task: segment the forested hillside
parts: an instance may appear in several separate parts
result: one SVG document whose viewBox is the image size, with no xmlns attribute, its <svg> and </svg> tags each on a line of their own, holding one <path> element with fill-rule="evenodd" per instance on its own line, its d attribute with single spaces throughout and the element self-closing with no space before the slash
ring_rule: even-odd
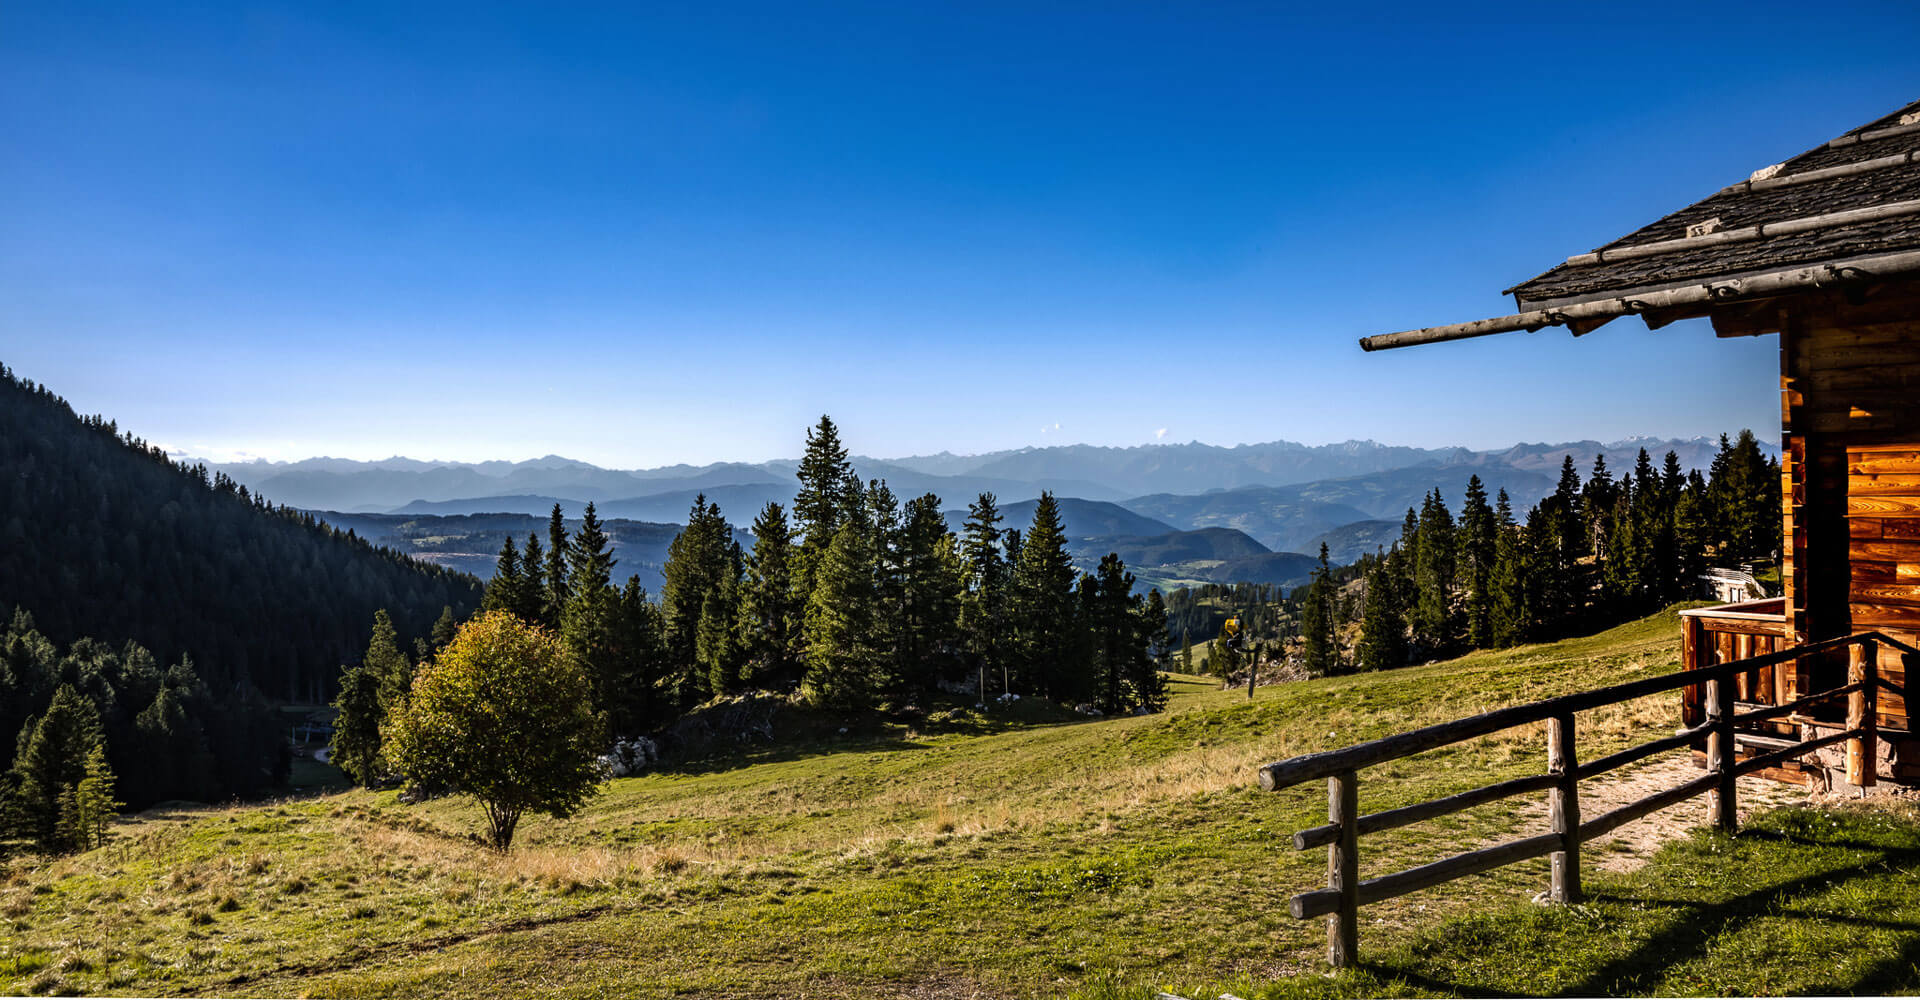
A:
<svg viewBox="0 0 1920 1000">
<path fill-rule="evenodd" d="M 341 663 L 357 660 L 375 610 L 387 608 L 402 635 L 423 637 L 446 606 L 463 616 L 480 602 L 480 582 L 468 575 L 426 565 L 320 524 L 308 515 L 278 506 L 202 466 L 185 467 L 101 417 L 78 417 L 62 398 L 0 367 L 0 470 L 0 608 L 29 610 L 39 632 L 61 647 L 87 636 L 115 647 L 136 640 L 163 664 L 190 657 L 210 690 L 225 693 L 251 685 L 268 698 L 313 701 L 328 699 Z"/>
</svg>

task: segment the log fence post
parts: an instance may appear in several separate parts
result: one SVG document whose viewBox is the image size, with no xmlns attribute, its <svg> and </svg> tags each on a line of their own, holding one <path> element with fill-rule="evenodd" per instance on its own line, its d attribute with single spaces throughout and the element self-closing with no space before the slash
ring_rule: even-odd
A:
<svg viewBox="0 0 1920 1000">
<path fill-rule="evenodd" d="M 1567 713 L 1550 718 L 1548 732 L 1548 770 L 1559 777 L 1559 781 L 1549 792 L 1549 817 L 1553 833 L 1561 837 L 1562 847 L 1551 854 L 1551 900 L 1560 903 L 1578 903 L 1581 898 L 1579 829 L 1581 820 L 1578 791 L 1575 726 L 1574 715 Z"/>
<path fill-rule="evenodd" d="M 1357 771 L 1347 769 L 1328 778 L 1328 820 L 1337 830 L 1337 839 L 1328 846 L 1328 887 L 1338 894 L 1338 906 L 1328 917 L 1328 954 L 1330 965 L 1336 969 L 1352 967 L 1357 962 L 1358 874 L 1358 816 Z"/>
<path fill-rule="evenodd" d="M 1846 756 L 1846 782 L 1860 791 L 1876 783 L 1877 759 L 1877 712 L 1878 644 L 1870 638 L 1849 647 L 1849 683 L 1857 686 L 1848 699 L 1848 728 L 1861 734 L 1848 740 Z"/>
<path fill-rule="evenodd" d="M 1728 688 L 1730 679 L 1717 675 L 1706 682 L 1706 714 L 1712 727 L 1708 737 L 1708 769 L 1719 779 L 1709 796 L 1713 827 L 1731 833 L 1737 829 L 1737 775 L 1733 768 L 1735 752 L 1733 720 Z"/>
</svg>

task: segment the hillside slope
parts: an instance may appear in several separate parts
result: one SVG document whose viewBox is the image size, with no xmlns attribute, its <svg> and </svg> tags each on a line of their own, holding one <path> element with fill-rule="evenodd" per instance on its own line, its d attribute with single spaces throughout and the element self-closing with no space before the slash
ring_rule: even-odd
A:
<svg viewBox="0 0 1920 1000">
<path fill-rule="evenodd" d="M 329 529 L 303 514 L 274 506 L 200 467 L 186 469 L 99 417 L 79 418 L 58 395 L 0 370 L 0 468 L 8 471 L 0 488 L 0 614 L 15 606 L 30 611 L 40 631 L 62 646 L 84 636 L 109 642 L 138 641 L 164 664 L 191 655 L 204 679 L 219 691 L 248 681 L 273 698 L 319 700 L 328 697 L 340 663 L 358 660 L 375 610 L 386 607 L 403 635 L 424 636 L 445 606 L 461 615 L 479 603 L 480 582 Z"/>
<path fill-rule="evenodd" d="M 1043 726 L 965 713 L 877 727 L 829 717 L 788 718 L 776 732 L 820 735 L 620 780 L 571 822 L 528 821 L 522 846 L 503 859 L 471 841 L 477 810 L 456 799 L 402 807 L 391 793 L 353 792 L 265 807 L 146 813 L 118 827 L 125 846 L 22 869 L 1 891 L 13 963 L 0 962 L 0 993 L 58 988 L 147 994 L 576 996 L 677 994 L 869 996 L 1054 995 L 1131 983 L 1127 996 L 1156 985 L 1319 968 L 1325 928 L 1286 915 L 1286 898 L 1325 879 L 1321 853 L 1292 851 L 1287 836 L 1325 815 L 1321 788 L 1262 794 L 1253 783 L 1257 764 L 1518 702 L 1676 669 L 1678 620 L 1669 612 L 1597 636 L 1385 673 L 1262 688 L 1253 702 L 1196 678 L 1179 678 L 1174 706 L 1164 714 Z M 1539 770 L 1537 733 L 1466 743 L 1368 774 L 1362 808 L 1380 809 Z M 1520 866 L 1367 909 L 1369 947 L 1490 900 L 1523 902 L 1544 883 L 1540 865 Z M 1368 837 L 1368 873 L 1434 858 L 1520 827 L 1512 810 L 1490 810 Z M 1583 760 L 1672 728 L 1678 709 L 1668 697 L 1583 716 Z"/>
</svg>

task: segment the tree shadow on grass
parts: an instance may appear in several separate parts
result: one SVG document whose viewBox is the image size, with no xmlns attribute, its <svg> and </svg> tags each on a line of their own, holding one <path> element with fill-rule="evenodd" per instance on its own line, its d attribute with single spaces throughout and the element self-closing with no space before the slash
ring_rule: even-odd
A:
<svg viewBox="0 0 1920 1000">
<path fill-rule="evenodd" d="M 1554 991 L 1557 996 L 1617 996 L 1673 991 L 1675 985 L 1662 980 L 1671 967 L 1705 956 L 1712 947 L 1738 947 L 1740 929 L 1761 919 L 1791 918 L 1905 935 L 1895 955 L 1826 982 L 1802 984 L 1815 993 L 1839 995 L 1885 994 L 1920 989 L 1920 923 L 1793 907 L 1796 902 L 1884 878 L 1896 877 L 1920 863 L 1920 847 L 1903 848 L 1851 839 L 1812 839 L 1765 829 L 1744 831 L 1739 837 L 1821 849 L 1840 848 L 1870 854 L 1852 863 L 1767 885 L 1712 903 L 1649 892 L 1594 892 L 1588 901 L 1659 910 L 1672 915 L 1662 928 L 1619 957 L 1606 961 L 1591 973 Z M 1384 980 L 1398 980 L 1418 989 L 1467 996 L 1520 996 L 1478 982 L 1455 981 L 1433 973 L 1431 965 L 1403 955 L 1380 963 L 1364 963 L 1364 968 Z M 1835 962 L 1833 971 L 1840 974 L 1846 965 Z M 1450 932 L 1444 928 L 1433 937 L 1442 938 Z"/>
</svg>

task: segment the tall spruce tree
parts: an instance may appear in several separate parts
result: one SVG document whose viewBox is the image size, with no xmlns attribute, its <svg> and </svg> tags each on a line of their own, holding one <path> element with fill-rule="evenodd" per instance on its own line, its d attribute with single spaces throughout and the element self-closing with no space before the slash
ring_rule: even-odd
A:
<svg viewBox="0 0 1920 1000">
<path fill-rule="evenodd" d="M 823 414 L 816 426 L 807 433 L 805 449 L 796 474 L 800 484 L 793 503 L 794 528 L 801 541 L 794 562 L 797 595 L 803 605 L 810 597 L 814 582 L 814 570 L 847 514 L 850 501 L 848 485 L 854 474 L 846 449 L 832 420 Z"/>
<path fill-rule="evenodd" d="M 717 504 L 709 503 L 703 494 L 696 497 L 689 512 L 688 524 L 670 544 L 664 570 L 661 609 L 664 644 L 670 675 L 667 679 L 669 698 L 677 709 L 683 710 L 706 699 L 712 692 L 708 673 L 700 668 L 698 657 L 698 626 L 709 594 L 737 575 L 731 531 Z"/>
<path fill-rule="evenodd" d="M 1066 538 L 1058 504 L 1050 492 L 1042 491 L 1032 522 L 1022 540 L 1019 561 L 1014 567 L 1011 603 L 1014 639 L 1018 650 L 1018 671 L 1029 692 L 1048 698 L 1072 699 L 1087 688 L 1085 664 L 1075 654 L 1074 630 L 1077 605 L 1074 599 L 1076 576 L 1066 546 Z"/>
<path fill-rule="evenodd" d="M 1301 612 L 1304 668 L 1310 677 L 1324 677 L 1340 672 L 1339 667 L 1334 607 L 1335 595 L 1327 545 L 1322 542 L 1317 566 L 1311 571 L 1311 581 L 1306 589 Z"/>
<path fill-rule="evenodd" d="M 804 622 L 806 669 L 800 692 L 812 703 L 822 707 L 845 710 L 869 707 L 884 676 L 885 655 L 878 642 L 878 599 L 874 584 L 872 534 L 863 518 L 852 518 L 842 524 L 819 562 L 813 593 L 806 608 Z"/>
<path fill-rule="evenodd" d="M 361 664 L 377 679 L 380 708 L 383 717 L 394 710 L 408 695 L 414 675 L 414 665 L 401 650 L 397 634 L 387 610 L 381 609 L 375 612 L 368 647 Z"/>
<path fill-rule="evenodd" d="M 558 630 L 571 595 L 568 578 L 570 547 L 560 504 L 556 502 L 551 511 L 548 528 L 548 546 L 544 578 L 544 594 L 541 625 Z"/>
<path fill-rule="evenodd" d="M 1470 647 L 1482 649 L 1491 645 L 1492 599 L 1490 589 L 1498 532 L 1495 510 L 1489 505 L 1487 494 L 1476 473 L 1469 478 L 1459 531 L 1459 561 L 1466 590 L 1464 612 L 1467 640 Z"/>
<path fill-rule="evenodd" d="M 745 563 L 739 603 L 739 633 L 742 646 L 743 680 L 748 686 L 790 690 L 799 683 L 800 624 L 804 606 L 796 600 L 792 561 L 794 554 L 792 534 L 783 507 L 770 501 L 753 523 L 754 545 Z"/>
<path fill-rule="evenodd" d="M 46 712 L 23 727 L 9 782 L 14 800 L 10 811 L 17 825 L 15 833 L 33 840 L 44 850 L 63 853 L 85 847 L 77 841 L 71 820 L 63 824 L 62 799 L 72 800 L 80 783 L 85 780 L 87 760 L 105 741 L 97 707 L 68 683 L 57 687 Z"/>
<path fill-rule="evenodd" d="M 961 553 L 966 569 L 966 590 L 962 601 L 960 625 L 964 643 L 977 675 L 977 695 L 982 702 L 986 700 L 989 674 L 1004 668 L 1007 593 L 1010 574 L 1001 550 L 1002 533 L 998 526 L 1001 520 L 994 494 L 985 491 L 970 505 L 961 543 Z"/>
<path fill-rule="evenodd" d="M 584 670 L 594 690 L 597 709 L 609 713 L 609 722 L 617 733 L 631 730 L 638 720 L 612 717 L 612 709 L 626 700 L 618 688 L 628 682 L 629 666 L 619 647 L 620 595 L 612 585 L 612 570 L 617 561 L 611 556 L 609 540 L 592 502 L 587 503 L 580 527 L 566 546 L 568 562 L 568 601 L 562 613 L 560 637 L 568 652 Z"/>
<path fill-rule="evenodd" d="M 1374 561 L 1366 577 L 1366 592 L 1363 604 L 1361 641 L 1356 652 L 1358 670 L 1373 671 L 1399 668 L 1408 663 L 1406 626 L 1401 599 L 1399 573 L 1391 563 L 1395 557 L 1389 556 Z"/>
<path fill-rule="evenodd" d="M 1452 595 L 1457 570 L 1455 528 L 1451 513 L 1437 488 L 1423 501 L 1415 547 L 1413 572 L 1415 593 L 1412 616 L 1413 634 L 1427 651 L 1440 656 L 1455 649 L 1458 639 L 1458 616 L 1454 609 Z"/>
<path fill-rule="evenodd" d="M 343 669 L 339 692 L 332 706 L 335 710 L 334 728 L 330 741 L 330 761 L 355 783 L 364 786 L 371 785 L 377 780 L 380 755 L 379 727 L 382 719 L 379 676 L 363 662 Z"/>
<path fill-rule="evenodd" d="M 896 678 L 898 695 L 905 697 L 932 691 L 939 679 L 959 664 L 960 614 L 964 572 L 954 535 L 948 530 L 937 495 L 928 493 L 907 503 L 898 542 L 900 665 Z"/>
<path fill-rule="evenodd" d="M 510 533 L 505 539 L 498 556 L 493 576 L 486 584 L 482 604 L 482 611 L 504 610 L 517 615 L 525 600 L 523 593 L 525 583 L 521 575 L 521 565 L 519 552 L 513 537 Z"/>
</svg>

